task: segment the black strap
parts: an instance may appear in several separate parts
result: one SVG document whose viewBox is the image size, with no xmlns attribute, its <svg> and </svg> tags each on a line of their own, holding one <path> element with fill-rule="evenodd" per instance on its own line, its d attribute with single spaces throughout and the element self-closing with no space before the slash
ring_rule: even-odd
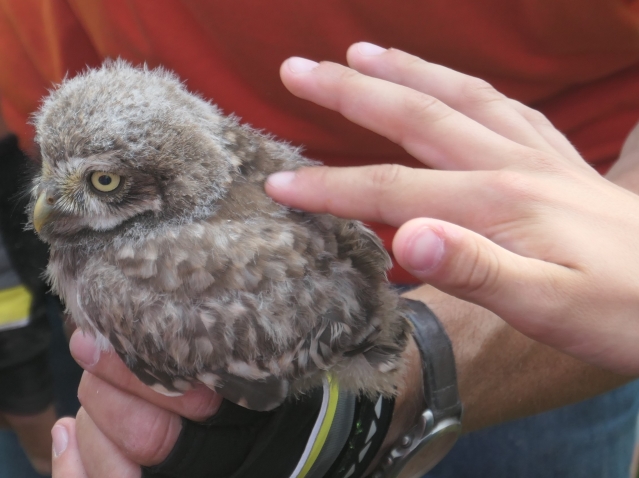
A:
<svg viewBox="0 0 639 478">
<path fill-rule="evenodd" d="M 457 380 L 452 344 L 444 328 L 435 315 L 423 302 L 409 299 L 403 299 L 412 312 L 407 315 L 414 328 L 413 335 L 421 354 L 425 400 L 437 421 L 444 417 L 461 417 L 462 409 L 462 404 L 458 393 Z"/>
</svg>

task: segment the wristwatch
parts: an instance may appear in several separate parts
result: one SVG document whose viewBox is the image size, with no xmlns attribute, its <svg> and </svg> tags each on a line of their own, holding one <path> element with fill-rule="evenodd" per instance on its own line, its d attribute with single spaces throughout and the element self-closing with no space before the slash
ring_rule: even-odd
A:
<svg viewBox="0 0 639 478">
<path fill-rule="evenodd" d="M 409 316 L 414 328 L 413 335 L 421 354 L 423 375 L 424 395 L 426 402 L 426 408 L 414 426 L 403 435 L 394 446 L 382 459 L 379 465 L 370 478 L 418 478 L 430 470 L 450 451 L 461 432 L 462 405 L 459 397 L 454 357 L 451 342 L 442 325 L 432 311 L 423 302 L 406 299 L 402 299 L 407 301 L 410 311 Z"/>
</svg>

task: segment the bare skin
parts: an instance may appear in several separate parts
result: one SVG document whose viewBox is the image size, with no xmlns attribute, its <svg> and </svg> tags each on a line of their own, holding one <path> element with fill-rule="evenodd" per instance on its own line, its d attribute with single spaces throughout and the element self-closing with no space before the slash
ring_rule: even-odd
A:
<svg viewBox="0 0 639 478">
<path fill-rule="evenodd" d="M 639 256 L 633 244 L 639 230 L 638 217 L 617 212 L 639 210 L 639 197 L 604 180 L 591 170 L 567 141 L 539 114 L 498 94 L 482 82 L 394 50 L 386 51 L 356 44 L 349 50 L 348 59 L 353 70 L 336 64 L 289 60 L 282 67 L 283 82 L 294 94 L 336 110 L 356 122 L 394 140 L 434 170 L 411 170 L 399 167 L 342 168 L 310 168 L 268 181 L 267 190 L 276 200 L 301 208 L 402 226 L 392 246 L 399 261 L 417 277 L 446 292 L 425 285 L 409 295 L 427 302 L 440 317 L 453 341 L 465 411 L 464 428 L 468 431 L 577 401 L 614 388 L 639 371 L 634 313 L 639 302 L 631 273 L 639 271 Z M 138 381 L 113 354 L 96 355 L 92 340 L 76 332 L 71 341 L 72 354 L 86 371 L 78 394 L 83 405 L 76 421 L 64 418 L 54 428 L 54 477 L 140 477 L 139 464 L 159 464 L 168 453 L 179 435 L 179 414 L 196 419 L 214 414 L 220 398 L 208 390 L 197 390 L 173 399 L 156 394 Z M 407 350 L 407 375 L 384 447 L 411 426 L 422 405 L 421 378 L 416 350 L 413 343 Z M 629 165 L 614 181 L 625 183 L 635 166 Z M 600 259 L 607 243 L 622 252 Z M 620 283 L 630 278 L 632 287 Z"/>
</svg>

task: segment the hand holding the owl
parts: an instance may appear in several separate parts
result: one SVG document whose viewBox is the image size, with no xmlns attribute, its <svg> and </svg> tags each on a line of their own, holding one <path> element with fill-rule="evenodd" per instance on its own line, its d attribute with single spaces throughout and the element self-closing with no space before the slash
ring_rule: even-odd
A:
<svg viewBox="0 0 639 478">
<path fill-rule="evenodd" d="M 167 397 L 157 393 L 141 383 L 115 354 L 104 353 L 100 354 L 93 339 L 76 330 L 70 345 L 73 355 L 85 370 L 78 392 L 79 398 L 83 406 L 75 419 L 63 418 L 57 423 L 52 432 L 54 443 L 53 477 L 77 478 L 86 476 L 131 478 L 140 476 L 140 465 L 150 466 L 162 462 L 173 448 L 181 429 L 181 415 L 197 422 L 214 415 L 221 403 L 221 396 L 203 386 L 180 397 Z"/>
<path fill-rule="evenodd" d="M 541 114 L 501 95 L 487 83 L 395 50 L 385 50 L 369 44 L 356 44 L 348 51 L 349 68 L 331 63 L 318 64 L 302 59 L 289 59 L 280 70 L 285 85 L 296 95 L 342 113 L 345 117 L 400 144 L 432 170 L 416 170 L 396 165 L 355 168 L 306 168 L 293 173 L 282 173 L 269 179 L 266 190 L 274 199 L 296 208 L 401 226 L 392 246 L 399 263 L 419 278 L 448 293 L 487 308 L 530 337 L 590 363 L 622 373 L 639 374 L 639 356 L 636 345 L 639 334 L 635 311 L 639 308 L 639 251 L 635 245 L 639 232 L 639 197 L 605 180 L 589 167 L 566 139 Z"/>
</svg>

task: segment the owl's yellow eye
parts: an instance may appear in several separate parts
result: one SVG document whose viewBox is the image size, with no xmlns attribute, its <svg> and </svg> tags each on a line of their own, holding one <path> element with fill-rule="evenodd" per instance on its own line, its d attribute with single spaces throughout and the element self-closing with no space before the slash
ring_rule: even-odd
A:
<svg viewBox="0 0 639 478">
<path fill-rule="evenodd" d="M 98 171 L 91 174 L 91 184 L 97 191 L 102 192 L 111 192 L 117 189 L 120 184 L 121 180 L 120 176 L 116 174 Z"/>
</svg>

